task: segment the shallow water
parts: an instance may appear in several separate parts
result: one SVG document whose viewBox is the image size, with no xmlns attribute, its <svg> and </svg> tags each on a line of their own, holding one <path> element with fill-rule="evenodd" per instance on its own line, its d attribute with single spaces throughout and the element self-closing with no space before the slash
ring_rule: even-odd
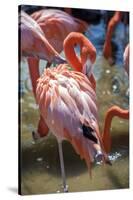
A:
<svg viewBox="0 0 133 200">
<path fill-rule="evenodd" d="M 21 62 L 21 77 L 20 86 L 21 100 L 20 98 L 21 106 L 21 149 L 22 157 L 21 176 L 22 180 L 21 189 L 23 195 L 30 194 L 51 193 L 62 192 L 62 181 L 60 173 L 60 170 L 57 141 L 51 132 L 46 138 L 40 140 L 38 143 L 34 144 L 32 138 L 31 131 L 36 129 L 39 115 L 37 107 L 32 93 L 27 64 L 25 62 Z M 85 162 L 76 154 L 71 145 L 66 141 L 63 142 L 64 159 L 66 172 L 67 182 L 69 186 L 69 192 L 83 191 L 102 190 L 112 189 L 127 188 L 129 187 L 129 121 L 116 118 L 114 118 L 111 129 L 112 141 L 112 150 L 109 157 L 112 161 L 113 166 L 103 166 L 94 164 L 92 168 L 92 178 L 90 178 Z M 129 98 L 128 89 L 128 79 L 122 67 L 123 39 L 123 35 L 119 36 L 117 32 L 121 31 L 122 27 L 116 31 L 115 40 L 119 37 L 118 44 L 118 49 L 116 53 L 116 65 L 111 67 L 109 66 L 107 61 L 102 57 L 102 49 L 105 33 L 105 29 L 102 20 L 100 25 L 94 26 L 90 26 L 89 30 L 86 34 L 91 40 L 97 49 L 97 59 L 94 68 L 94 72 L 97 82 L 97 96 L 99 111 L 99 121 L 101 133 L 102 133 L 103 123 L 106 110 L 112 105 L 118 105 L 124 108 L 128 108 L 128 102 Z M 45 61 L 41 61 L 41 72 L 45 64 Z M 95 35 L 95 37 L 91 36 Z"/>
</svg>

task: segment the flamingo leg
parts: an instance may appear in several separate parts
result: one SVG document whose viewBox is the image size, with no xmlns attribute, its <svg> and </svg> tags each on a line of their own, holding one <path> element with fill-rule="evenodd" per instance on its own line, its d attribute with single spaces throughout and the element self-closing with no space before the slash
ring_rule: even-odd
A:
<svg viewBox="0 0 133 200">
<path fill-rule="evenodd" d="M 59 153 L 60 160 L 61 172 L 63 182 L 63 186 L 64 192 L 68 192 L 68 185 L 66 183 L 66 177 L 65 172 L 64 161 L 63 156 L 62 143 L 61 141 L 58 141 L 58 145 Z"/>
<path fill-rule="evenodd" d="M 32 85 L 34 96 L 36 100 L 36 88 L 37 82 L 36 82 L 39 77 L 40 77 L 39 68 L 39 59 L 35 58 L 31 57 L 33 58 L 29 57 L 31 58 L 28 58 L 29 71 Z"/>
<path fill-rule="evenodd" d="M 29 71 L 31 79 L 32 86 L 35 99 L 36 99 L 36 90 L 37 80 L 40 76 L 39 69 L 39 59 L 35 58 L 28 58 Z M 37 132 L 38 132 L 40 136 L 44 136 L 47 135 L 49 130 L 45 122 L 41 116 L 40 117 L 38 125 Z"/>
</svg>

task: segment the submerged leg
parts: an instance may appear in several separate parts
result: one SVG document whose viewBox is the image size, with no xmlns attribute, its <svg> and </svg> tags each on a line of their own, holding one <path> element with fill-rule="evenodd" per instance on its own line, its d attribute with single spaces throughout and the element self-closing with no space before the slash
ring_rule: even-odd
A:
<svg viewBox="0 0 133 200">
<path fill-rule="evenodd" d="M 66 178 L 64 164 L 63 153 L 62 146 L 62 142 L 58 141 L 59 155 L 60 159 L 61 173 L 63 182 L 63 186 L 64 192 L 68 192 L 68 185 L 66 183 Z"/>
</svg>

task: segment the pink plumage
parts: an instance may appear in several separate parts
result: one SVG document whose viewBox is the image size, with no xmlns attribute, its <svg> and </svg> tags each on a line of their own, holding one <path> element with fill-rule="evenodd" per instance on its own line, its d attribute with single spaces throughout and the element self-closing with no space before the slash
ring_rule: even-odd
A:
<svg viewBox="0 0 133 200">
<path fill-rule="evenodd" d="M 85 75 L 79 72 L 73 71 L 68 70 L 65 64 L 60 65 L 56 68 L 49 69 L 45 69 L 43 74 L 38 80 L 37 88 L 36 93 L 37 101 L 39 105 L 40 111 L 46 123 L 49 128 L 59 141 L 65 139 L 69 141 L 73 146 L 76 152 L 80 154 L 81 158 L 84 158 L 86 162 L 88 167 L 90 167 L 90 163 L 94 161 L 94 158 L 99 150 L 105 157 L 106 157 L 102 147 L 99 131 L 98 124 L 98 120 L 97 111 L 98 113 L 96 102 L 96 94 L 90 82 Z M 84 136 L 84 128 L 88 128 L 91 132 L 92 140 Z"/>
</svg>

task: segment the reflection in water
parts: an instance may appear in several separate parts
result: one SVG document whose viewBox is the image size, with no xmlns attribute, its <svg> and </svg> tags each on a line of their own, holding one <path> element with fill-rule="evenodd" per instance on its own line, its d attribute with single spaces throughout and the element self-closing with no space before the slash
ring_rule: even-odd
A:
<svg viewBox="0 0 133 200">
<path fill-rule="evenodd" d="M 62 192 L 61 184 L 62 182 L 61 178 L 57 143 L 55 138 L 51 133 L 45 138 L 36 143 L 33 142 L 31 132 L 36 129 L 39 116 L 38 107 L 35 102 L 31 89 L 31 85 L 29 77 L 27 64 L 24 62 L 21 63 L 21 76 L 20 85 L 21 101 L 20 99 L 21 107 L 21 135 L 22 169 L 21 173 L 22 179 L 22 194 L 32 194 L 47 193 Z M 129 188 L 129 161 L 128 163 L 129 155 L 128 149 L 129 141 L 129 130 L 128 121 L 116 118 L 112 121 L 111 135 L 112 133 L 112 141 L 113 145 L 111 154 L 109 156 L 112 161 L 113 166 L 103 166 L 94 164 L 92 171 L 92 179 L 90 179 L 88 171 L 84 161 L 80 159 L 73 149 L 71 145 L 66 141 L 63 142 L 64 159 L 65 162 L 66 174 L 70 192 L 81 191 L 100 190 L 104 189 Z M 116 35 L 120 40 L 115 39 L 119 47 L 116 55 L 117 59 L 116 65 L 112 67 L 109 66 L 107 62 L 102 56 L 102 49 L 104 41 L 103 39 L 105 35 L 105 28 L 102 20 L 99 25 L 93 25 L 89 27 L 89 31 L 85 34 L 90 38 L 97 49 L 97 59 L 94 68 L 94 72 L 97 82 L 97 96 L 99 111 L 99 121 L 101 133 L 102 133 L 104 116 L 108 108 L 114 104 L 126 109 L 128 109 L 128 79 L 122 67 L 123 37 L 119 37 L 118 33 L 121 28 L 117 29 Z M 41 67 L 40 71 L 42 72 L 45 62 L 41 60 Z"/>
</svg>

